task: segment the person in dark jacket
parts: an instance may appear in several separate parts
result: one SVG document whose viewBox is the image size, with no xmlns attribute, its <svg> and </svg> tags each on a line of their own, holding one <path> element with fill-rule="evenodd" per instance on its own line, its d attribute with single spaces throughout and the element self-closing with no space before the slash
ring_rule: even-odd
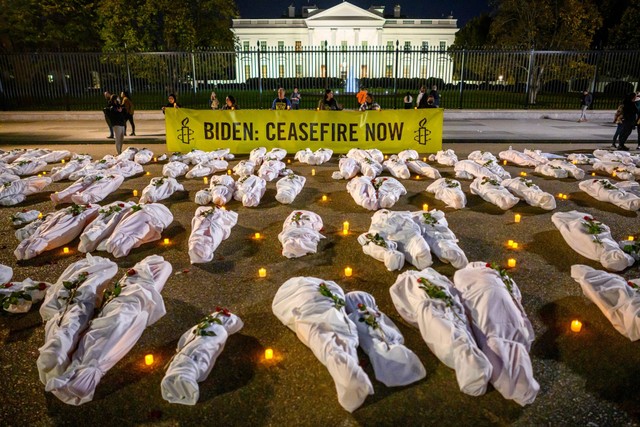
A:
<svg viewBox="0 0 640 427">
<path fill-rule="evenodd" d="M 117 95 L 114 94 L 110 97 L 107 114 L 110 120 L 114 134 L 116 150 L 119 155 L 122 151 L 122 148 L 125 131 L 126 116 L 123 108 L 118 101 Z"/>
<path fill-rule="evenodd" d="M 111 134 L 107 137 L 110 139 L 114 139 L 114 135 L 112 126 L 108 113 L 109 109 L 109 105 L 112 94 L 108 91 L 105 91 L 104 94 L 106 105 L 103 109 L 104 117 L 105 115 L 105 120 L 108 126 L 110 133 Z"/>
<path fill-rule="evenodd" d="M 593 98 L 590 92 L 586 90 L 584 90 L 581 96 L 581 115 L 578 121 L 579 122 L 583 122 L 587 121 L 586 112 L 587 110 L 590 106 L 592 102 Z"/>
<path fill-rule="evenodd" d="M 131 125 L 131 131 L 130 136 L 135 136 L 135 129 L 134 116 L 133 118 L 134 112 L 134 106 L 130 96 L 127 91 L 122 91 L 120 95 L 121 103 L 124 110 L 125 115 L 126 119 L 125 124 L 125 135 L 126 133 L 126 121 L 129 121 Z"/>
<path fill-rule="evenodd" d="M 338 104 L 334 97 L 334 95 L 331 89 L 326 89 L 324 98 L 319 101 L 318 106 L 318 110 L 343 110 L 342 105 Z"/>
<path fill-rule="evenodd" d="M 175 94 L 171 93 L 173 94 L 169 94 L 168 99 L 168 103 L 164 106 L 162 108 L 163 114 L 165 113 L 165 109 L 168 108 L 180 108 L 181 106 L 177 101 Z"/>
<path fill-rule="evenodd" d="M 234 96 L 230 95 L 226 95 L 225 103 L 221 109 L 222 110 L 238 110 L 239 108 L 236 100 Z"/>
<path fill-rule="evenodd" d="M 638 113 L 637 108 L 635 104 L 636 98 L 635 92 L 631 92 L 625 96 L 622 106 L 622 130 L 619 137 L 619 143 L 617 146 L 618 150 L 629 151 L 629 148 L 625 144 L 628 138 L 636 125 Z"/>
</svg>

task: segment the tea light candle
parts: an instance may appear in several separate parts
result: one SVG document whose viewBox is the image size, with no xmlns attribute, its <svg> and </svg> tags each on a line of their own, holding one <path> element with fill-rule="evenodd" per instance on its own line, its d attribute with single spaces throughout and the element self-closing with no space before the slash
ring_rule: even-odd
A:
<svg viewBox="0 0 640 427">
<path fill-rule="evenodd" d="M 425 211 L 428 211 L 429 205 L 426 203 L 424 203 L 422 208 L 424 212 Z"/>
<path fill-rule="evenodd" d="M 352 275 L 352 268 L 350 267 L 346 267 L 344 271 L 346 277 L 351 277 Z"/>
<path fill-rule="evenodd" d="M 137 190 L 133 190 L 133 196 L 136 197 L 138 196 L 138 192 Z"/>
<path fill-rule="evenodd" d="M 507 165 L 507 160 L 503 160 L 503 165 Z"/>
<path fill-rule="evenodd" d="M 261 234 L 260 232 L 256 232 L 254 235 L 254 238 L 257 240 L 261 238 Z"/>
<path fill-rule="evenodd" d="M 516 260 L 512 258 L 508 259 L 508 267 L 510 268 L 514 268 L 516 265 Z"/>
<path fill-rule="evenodd" d="M 48 173 L 45 171 L 43 171 L 42 174 L 45 175 Z"/>
<path fill-rule="evenodd" d="M 204 184 L 208 184 L 208 177 L 204 177 L 203 180 Z"/>
<path fill-rule="evenodd" d="M 287 163 L 290 164 L 291 163 L 291 159 L 287 159 Z"/>
<path fill-rule="evenodd" d="M 427 157 L 423 157 L 423 162 L 426 162 L 427 161 Z"/>
<path fill-rule="evenodd" d="M 63 249 L 63 253 L 66 254 L 70 253 L 69 252 L 69 248 L 68 247 L 64 247 Z"/>
<path fill-rule="evenodd" d="M 613 172 L 612 173 L 612 177 L 616 177 L 617 175 L 615 171 Z"/>
<path fill-rule="evenodd" d="M 322 201 L 325 202 L 327 201 L 327 196 L 325 195 L 322 196 Z"/>
<path fill-rule="evenodd" d="M 591 176 L 596 176 L 596 174 L 597 173 L 593 172 L 592 171 Z"/>
<path fill-rule="evenodd" d="M 635 237 L 633 235 L 629 235 L 628 237 L 628 241 L 634 241 Z"/>
<path fill-rule="evenodd" d="M 228 169 L 227 172 L 228 175 L 231 175 L 232 174 L 232 170 L 230 169 Z"/>
<path fill-rule="evenodd" d="M 39 174 L 36 176 L 41 177 L 42 177 L 42 174 Z"/>
<path fill-rule="evenodd" d="M 349 223 L 350 222 L 346 221 L 344 222 L 343 223 L 343 234 L 346 235 L 349 233 Z"/>
<path fill-rule="evenodd" d="M 563 193 L 559 193 L 557 197 L 560 199 L 564 198 L 563 197 Z"/>
<path fill-rule="evenodd" d="M 155 162 L 159 161 L 158 160 L 157 157 L 154 157 L 153 160 Z"/>
<path fill-rule="evenodd" d="M 507 245 L 509 246 L 507 247 L 512 247 L 514 243 L 514 241 L 512 240 L 508 240 Z"/>
<path fill-rule="evenodd" d="M 388 159 L 388 155 L 384 155 L 384 158 L 385 160 Z"/>
<path fill-rule="evenodd" d="M 519 244 L 517 242 L 513 242 L 512 247 L 513 249 L 517 249 Z"/>
<path fill-rule="evenodd" d="M 526 172 L 521 172 L 520 175 L 524 177 L 528 175 L 527 174 Z"/>
<path fill-rule="evenodd" d="M 38 216 L 39 219 L 43 218 L 43 213 L 40 212 Z"/>
<path fill-rule="evenodd" d="M 416 180 L 419 180 L 420 179 L 420 175 L 416 175 Z"/>
<path fill-rule="evenodd" d="M 311 175 L 314 176 L 315 176 L 316 172 L 315 169 L 312 169 L 311 171 Z"/>
<path fill-rule="evenodd" d="M 268 348 L 266 349 L 265 350 L 265 360 L 269 360 L 273 359 L 273 354 L 274 356 L 273 349 L 269 348 Z"/>
<path fill-rule="evenodd" d="M 150 171 L 147 171 L 146 174 L 148 176 L 152 175 L 151 174 Z"/>
<path fill-rule="evenodd" d="M 520 223 L 521 219 L 521 214 L 515 214 L 514 219 L 515 223 Z"/>
<path fill-rule="evenodd" d="M 153 354 L 148 354 L 144 356 L 145 364 L 145 365 L 149 366 L 153 364 L 154 362 L 154 358 Z"/>
<path fill-rule="evenodd" d="M 568 199 L 568 195 L 564 194 L 563 195 L 563 200 L 567 200 Z"/>
<path fill-rule="evenodd" d="M 163 242 L 164 242 L 165 245 L 168 245 L 170 243 L 170 239 L 168 238 L 164 238 Z"/>
<path fill-rule="evenodd" d="M 578 320 L 572 320 L 571 325 L 571 331 L 572 331 L 577 333 L 581 331 L 582 326 L 582 322 Z"/>
<path fill-rule="evenodd" d="M 267 276 L 267 272 L 265 268 L 260 268 L 258 272 L 260 278 L 263 278 Z"/>
<path fill-rule="evenodd" d="M 63 160 L 62 158 L 61 163 L 64 164 L 65 162 L 64 158 Z"/>
</svg>

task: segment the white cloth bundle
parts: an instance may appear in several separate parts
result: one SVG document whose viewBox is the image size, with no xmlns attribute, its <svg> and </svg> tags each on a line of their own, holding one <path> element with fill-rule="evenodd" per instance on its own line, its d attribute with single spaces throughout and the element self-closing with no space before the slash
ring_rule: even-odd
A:
<svg viewBox="0 0 640 427">
<path fill-rule="evenodd" d="M 223 240 L 225 240 L 230 236 L 231 230 L 237 223 L 238 213 L 222 209 L 216 207 L 212 208 L 202 206 L 197 208 L 191 223 L 191 233 L 188 242 L 188 251 L 191 264 L 211 262 L 215 251 Z"/>
<path fill-rule="evenodd" d="M 428 244 L 422 235 L 420 227 L 413 219 L 411 213 L 407 211 L 395 212 L 384 209 L 374 213 L 369 231 L 374 235 L 377 233 L 386 240 L 391 240 L 397 244 L 397 250 L 405 255 L 405 260 L 420 269 L 424 269 L 432 264 L 432 258 L 430 248 Z"/>
<path fill-rule="evenodd" d="M 256 164 L 253 160 L 241 160 L 233 169 L 233 173 L 241 177 L 253 174 L 255 170 Z"/>
<path fill-rule="evenodd" d="M 250 151 L 249 160 L 251 161 L 257 166 L 261 165 L 267 152 L 266 148 L 264 147 L 257 147 Z"/>
<path fill-rule="evenodd" d="M 518 203 L 519 199 L 513 195 L 504 187 L 499 183 L 501 182 L 485 177 L 477 178 L 471 183 L 470 188 L 471 193 L 479 196 L 486 201 L 495 205 L 504 210 L 508 210 Z"/>
<path fill-rule="evenodd" d="M 4 184 L 20 180 L 20 177 L 16 175 L 9 172 L 4 172 L 0 173 L 0 184 Z"/>
<path fill-rule="evenodd" d="M 192 149 L 189 153 L 185 154 L 182 158 L 178 160 L 188 165 L 189 164 L 196 165 L 196 164 L 208 161 L 211 158 L 209 153 L 199 149 Z"/>
<path fill-rule="evenodd" d="M 357 177 L 348 182 L 346 188 L 349 193 L 357 204 L 369 210 L 376 210 L 380 208 L 388 208 L 393 206 L 402 195 L 406 194 L 406 189 L 400 182 L 393 178 L 387 177 L 381 177 L 373 179 L 364 176 Z"/>
<path fill-rule="evenodd" d="M 235 155 L 230 153 L 230 149 L 228 148 L 220 148 L 220 149 L 209 151 L 208 154 L 210 158 L 215 159 L 233 160 L 235 157 Z"/>
<path fill-rule="evenodd" d="M 138 149 L 134 147 L 129 147 L 124 150 L 118 155 L 115 157 L 119 160 L 126 160 L 133 161 L 135 157 L 135 155 L 138 151 Z"/>
<path fill-rule="evenodd" d="M 326 237 L 319 233 L 323 226 L 322 218 L 314 212 L 303 210 L 298 210 L 291 213 L 284 221 L 282 230 L 277 237 L 283 246 L 282 255 L 288 258 L 297 258 L 308 254 L 317 252 L 317 246 L 320 240 Z"/>
<path fill-rule="evenodd" d="M 22 148 L 18 149 L 13 149 L 8 151 L 1 154 L 0 155 L 0 161 L 6 163 L 10 163 L 21 156 L 22 155 L 27 152 L 27 150 Z"/>
<path fill-rule="evenodd" d="M 412 176 L 406 163 L 401 159 L 397 156 L 394 155 L 389 157 L 389 159 L 383 162 L 383 166 L 395 177 L 399 179 L 408 179 Z"/>
<path fill-rule="evenodd" d="M 511 178 L 510 172 L 508 172 L 494 160 L 488 160 L 481 164 L 481 160 L 476 160 L 476 164 L 477 163 L 486 168 L 496 175 L 503 179 L 507 179 Z"/>
<path fill-rule="evenodd" d="M 640 164 L 640 157 L 631 154 L 627 151 L 613 151 L 613 152 L 606 150 L 594 150 L 593 155 L 598 159 L 602 161 L 609 162 L 619 162 L 628 165 L 636 165 Z"/>
<path fill-rule="evenodd" d="M 167 402 L 188 405 L 195 405 L 199 398 L 199 389 L 198 382 L 202 382 L 208 377 L 218 358 L 222 352 L 229 336 L 241 330 L 244 325 L 239 317 L 225 309 L 218 307 L 216 310 L 182 335 L 177 345 L 176 354 L 173 358 L 161 383 L 161 390 L 162 396 Z"/>
<path fill-rule="evenodd" d="M 368 377 L 359 364 L 357 350 L 359 343 L 356 325 L 348 318 L 344 309 L 344 294 L 342 289 L 334 282 L 311 277 L 295 277 L 286 281 L 278 290 L 273 300 L 272 309 L 276 317 L 285 325 L 295 332 L 298 338 L 311 349 L 318 360 L 326 367 L 334 381 L 340 405 L 351 413 L 362 404 L 368 395 L 373 394 L 373 387 Z"/>
<path fill-rule="evenodd" d="M 362 174 L 366 177 L 373 179 L 380 175 L 383 170 L 382 164 L 370 158 L 365 157 L 360 163 L 360 169 Z"/>
<path fill-rule="evenodd" d="M 44 161 L 48 163 L 57 163 L 64 159 L 67 159 L 71 157 L 71 152 L 67 150 L 50 150 L 49 152 L 39 157 L 39 159 Z"/>
<path fill-rule="evenodd" d="M 573 163 L 574 164 L 583 165 L 587 165 L 593 163 L 593 159 L 589 158 L 587 155 L 578 153 L 572 153 L 567 156 L 567 160 Z"/>
<path fill-rule="evenodd" d="M 287 155 L 287 151 L 281 148 L 273 147 L 270 151 L 265 154 L 265 158 L 268 159 L 274 159 L 279 161 L 283 160 L 286 156 Z"/>
<path fill-rule="evenodd" d="M 71 173 L 67 179 L 76 181 L 83 177 L 90 175 L 109 169 L 117 163 L 117 159 L 114 157 L 109 155 L 105 155 L 103 159 L 87 164 L 80 169 L 76 171 Z"/>
<path fill-rule="evenodd" d="M 177 182 L 175 178 L 169 177 L 155 177 L 151 179 L 150 184 L 145 187 L 142 191 L 140 199 L 140 203 L 152 203 L 169 198 L 177 191 L 184 191 L 183 185 Z"/>
<path fill-rule="evenodd" d="M 366 150 L 369 156 L 377 162 L 382 163 L 384 159 L 384 154 L 378 149 L 372 148 L 374 149 L 370 149 Z"/>
<path fill-rule="evenodd" d="M 559 167 L 567 171 L 568 175 L 576 179 L 583 179 L 585 174 L 584 170 L 567 161 L 559 159 L 553 159 L 555 160 L 550 160 L 547 164 L 551 166 Z"/>
<path fill-rule="evenodd" d="M 499 158 L 507 161 L 516 165 L 526 167 L 535 167 L 546 162 L 542 162 L 530 156 L 525 153 L 514 150 L 511 147 L 507 150 L 503 151 L 499 153 Z"/>
<path fill-rule="evenodd" d="M 117 201 L 104 206 L 100 209 L 97 217 L 90 223 L 86 226 L 80 237 L 80 242 L 77 249 L 81 252 L 91 252 L 97 249 L 101 243 L 109 237 L 119 222 L 135 203 L 130 201 L 127 202 Z"/>
<path fill-rule="evenodd" d="M 491 153 L 491 152 L 479 150 L 475 150 L 470 153 L 467 158 L 474 161 L 479 164 L 481 164 L 485 163 L 489 161 L 497 162 L 497 160 L 496 156 Z"/>
<path fill-rule="evenodd" d="M 161 239 L 161 233 L 173 222 L 173 216 L 168 208 L 161 204 L 157 203 L 150 204 L 133 205 L 117 225 L 110 237 L 105 241 L 105 249 L 116 258 L 127 256 L 132 249 L 140 246 L 143 244 Z"/>
<path fill-rule="evenodd" d="M 194 202 L 199 205 L 207 205 L 211 203 L 212 201 L 211 190 L 210 188 L 206 188 L 204 189 L 198 190 L 195 195 L 195 197 Z"/>
<path fill-rule="evenodd" d="M 211 175 L 217 172 L 226 171 L 228 167 L 228 163 L 226 160 L 218 159 L 212 159 L 196 164 L 190 171 L 186 173 L 185 177 L 189 179 L 202 177 Z"/>
<path fill-rule="evenodd" d="M 429 156 L 429 161 L 435 161 L 440 164 L 447 166 L 454 166 L 459 160 L 453 149 L 448 149 L 446 150 L 439 150 L 434 156 L 433 154 Z"/>
<path fill-rule="evenodd" d="M 49 149 L 39 148 L 35 148 L 33 149 L 29 149 L 25 151 L 12 161 L 12 163 L 16 163 L 29 160 L 39 159 L 44 156 L 52 152 L 53 151 Z"/>
<path fill-rule="evenodd" d="M 168 161 L 171 162 L 181 162 L 186 164 L 190 164 L 190 159 L 186 156 L 188 155 L 178 152 L 174 152 L 169 156 Z M 166 154 L 159 158 L 159 161 L 163 161 L 167 160 L 166 155 Z"/>
<path fill-rule="evenodd" d="M 62 374 L 66 369 L 71 361 L 72 352 L 75 350 L 80 337 L 93 317 L 96 305 L 101 300 L 103 291 L 107 283 L 117 272 L 117 265 L 108 259 L 92 256 L 88 253 L 86 258 L 70 265 L 62 274 L 56 283 L 48 289 L 45 299 L 40 309 L 40 313 L 45 323 L 45 342 L 39 349 L 39 356 L 36 362 L 41 382 L 46 385 L 52 379 Z"/>
<path fill-rule="evenodd" d="M 611 203 L 623 209 L 631 211 L 637 211 L 640 207 L 640 197 L 632 192 L 628 191 L 623 188 L 620 188 L 606 179 L 587 179 L 579 183 L 579 188 L 591 196 L 600 201 Z"/>
<path fill-rule="evenodd" d="M 2 283 L 6 283 L 10 281 L 13 276 L 13 270 L 11 267 L 1 264 L 0 265 L 0 282 Z"/>
<path fill-rule="evenodd" d="M 121 293 L 105 301 L 79 342 L 70 364 L 62 374 L 48 381 L 45 389 L 67 404 L 78 405 L 91 401 L 96 388 L 104 375 L 131 350 L 147 327 L 163 317 L 166 312 L 161 292 L 172 270 L 171 264 L 158 255 L 152 255 L 135 264 L 118 283 Z"/>
<path fill-rule="evenodd" d="M 211 202 L 219 206 L 225 205 L 232 200 L 236 188 L 236 184 L 232 177 L 228 175 L 220 175 L 210 177 L 210 189 Z"/>
<path fill-rule="evenodd" d="M 456 289 L 460 292 L 462 301 L 472 319 L 473 332 L 479 347 L 485 354 L 493 367 L 491 382 L 494 387 L 504 398 L 511 399 L 523 406 L 534 401 L 540 387 L 533 375 L 530 356 L 528 352 L 535 337 L 532 326 L 521 304 L 521 294 L 517 285 L 506 273 L 502 273 L 482 262 L 473 262 L 463 269 L 456 271 L 453 281 Z"/>
<path fill-rule="evenodd" d="M 48 177 L 39 177 L 35 176 L 10 182 L 0 185 L 0 205 L 5 206 L 11 206 L 20 203 L 25 200 L 28 195 L 34 194 L 40 192 L 53 181 Z"/>
<path fill-rule="evenodd" d="M 287 167 L 281 160 L 272 159 L 263 161 L 263 162 L 258 171 L 257 175 L 266 181 L 270 182 L 280 175 L 282 171 Z"/>
<path fill-rule="evenodd" d="M 377 233 L 363 233 L 357 238 L 358 242 L 362 247 L 364 253 L 385 264 L 385 267 L 390 271 L 399 270 L 403 268 L 405 261 L 404 254 L 397 250 L 397 243 L 384 238 Z"/>
<path fill-rule="evenodd" d="M 493 370 L 491 364 L 474 339 L 470 323 L 459 295 L 450 280 L 430 267 L 419 271 L 408 271 L 399 275 L 389 291 L 394 305 L 403 319 L 413 326 L 418 328 L 424 341 L 437 358 L 448 367 L 456 371 L 456 378 L 461 391 L 472 396 L 484 395 Z"/>
<path fill-rule="evenodd" d="M 313 165 L 320 165 L 330 160 L 333 154 L 333 150 L 325 148 L 320 148 L 314 152 L 308 148 L 298 151 L 294 157 L 294 159 L 306 164 Z"/>
<path fill-rule="evenodd" d="M 153 159 L 154 153 L 150 150 L 146 148 L 142 148 L 134 155 L 133 160 L 134 161 L 139 164 L 142 165 L 148 164 Z"/>
<path fill-rule="evenodd" d="M 21 226 L 32 222 L 39 218 L 41 212 L 37 210 L 31 210 L 23 209 L 23 210 L 12 215 L 11 218 L 12 224 L 15 226 Z"/>
<path fill-rule="evenodd" d="M 636 180 L 636 175 L 640 176 L 640 169 L 633 165 L 626 165 L 622 163 L 618 162 L 602 161 L 595 161 L 592 166 L 594 171 L 603 171 L 608 173 L 620 179 L 627 180 Z"/>
<path fill-rule="evenodd" d="M 435 195 L 435 198 L 444 202 L 449 207 L 456 209 L 461 209 L 465 207 L 467 202 L 465 193 L 463 192 L 459 181 L 447 178 L 440 178 L 427 187 L 426 191 Z"/>
<path fill-rule="evenodd" d="M 524 150 L 524 154 L 525 154 L 536 160 L 542 164 L 546 163 L 551 159 L 549 158 L 554 157 L 554 156 L 548 153 L 544 153 L 543 154 L 541 150 L 530 150 L 526 148 Z M 556 158 L 559 156 L 555 156 Z"/>
<path fill-rule="evenodd" d="M 501 177 L 491 171 L 487 168 L 479 164 L 472 160 L 461 160 L 454 165 L 454 169 L 456 178 L 466 179 L 470 179 L 486 177 L 498 181 L 502 181 Z"/>
<path fill-rule="evenodd" d="M 449 229 L 445 214 L 441 211 L 435 209 L 430 211 L 418 211 L 412 213 L 413 218 L 420 227 L 422 235 L 428 243 L 431 250 L 442 262 L 450 263 L 457 269 L 462 268 L 468 264 L 468 260 L 464 252 L 458 245 L 458 240 L 453 232 Z"/>
<path fill-rule="evenodd" d="M 144 171 L 143 166 L 131 160 L 124 159 L 117 162 L 109 168 L 105 170 L 105 173 L 122 175 L 125 178 L 129 178 L 143 173 Z"/>
<path fill-rule="evenodd" d="M 420 158 L 418 152 L 415 150 L 411 149 L 407 149 L 402 151 L 398 153 L 397 157 L 406 162 L 410 160 L 416 160 Z"/>
<path fill-rule="evenodd" d="M 8 166 L 8 172 L 19 176 L 32 175 L 36 174 L 44 170 L 47 166 L 47 162 L 42 160 L 34 159 L 32 160 L 26 160 L 15 162 Z"/>
<path fill-rule="evenodd" d="M 553 214 L 551 219 L 555 226 L 558 228 L 567 244 L 575 251 L 586 258 L 600 262 L 606 269 L 614 271 L 622 271 L 633 264 L 635 260 L 619 248 L 618 244 L 613 240 L 608 226 L 596 220 L 588 214 L 574 210 L 569 212 L 558 212 Z"/>
<path fill-rule="evenodd" d="M 439 171 L 431 166 L 424 162 L 419 159 L 409 159 L 405 161 L 409 170 L 419 175 L 425 176 L 431 179 L 440 179 L 441 175 Z"/>
<path fill-rule="evenodd" d="M 60 180 L 68 179 L 71 174 L 77 171 L 90 164 L 91 160 L 89 157 L 83 157 L 70 161 L 62 166 L 52 168 L 51 173 L 51 179 L 55 182 L 62 181 Z"/>
<path fill-rule="evenodd" d="M 404 345 L 404 337 L 390 318 L 380 311 L 373 296 L 365 292 L 357 291 L 345 294 L 345 304 L 349 319 L 356 325 L 359 339 L 359 345 L 369 357 L 377 380 L 389 387 L 404 386 L 420 380 L 426 376 L 426 370 L 417 356 Z"/>
<path fill-rule="evenodd" d="M 554 197 L 552 194 L 545 192 L 531 181 L 523 177 L 518 177 L 505 180 L 500 183 L 511 192 L 532 206 L 539 207 L 546 210 L 552 210 L 556 208 L 556 202 Z"/>
<path fill-rule="evenodd" d="M 585 265 L 571 265 L 571 277 L 580 284 L 585 296 L 597 305 L 600 310 L 618 332 L 633 341 L 640 339 L 640 279 L 628 280 L 618 275 L 595 269 Z"/>
<path fill-rule="evenodd" d="M 358 161 L 352 158 L 344 157 L 339 158 L 339 171 L 333 172 L 331 177 L 334 179 L 344 179 L 348 180 L 356 176 L 360 171 L 360 165 Z"/>
<path fill-rule="evenodd" d="M 177 177 L 184 176 L 188 172 L 189 168 L 187 164 L 177 161 L 171 161 L 163 166 L 162 173 L 163 177 L 164 176 L 176 178 Z"/>
<path fill-rule="evenodd" d="M 78 204 L 95 203 L 102 200 L 114 191 L 118 189 L 124 181 L 124 176 L 117 174 L 106 174 L 102 172 L 96 172 L 96 173 L 82 177 L 61 191 L 50 195 L 51 200 L 56 204 L 73 202 Z"/>
<path fill-rule="evenodd" d="M 280 179 L 276 184 L 277 193 L 275 197 L 277 201 L 284 204 L 288 204 L 292 203 L 299 193 L 300 193 L 306 182 L 306 177 L 292 173 Z"/>
<path fill-rule="evenodd" d="M 38 303 L 44 298 L 47 288 L 51 286 L 51 283 L 33 281 L 32 279 L 28 278 L 21 282 L 10 281 L 12 272 L 10 268 L 0 264 L 0 278 L 2 278 L 0 286 L 0 308 L 10 313 L 18 314 L 22 313 L 26 313 L 31 309 L 32 305 Z M 6 268 L 10 270 L 9 278 L 6 278 Z"/>
<path fill-rule="evenodd" d="M 16 239 L 20 242 L 29 237 L 32 236 L 44 221 L 44 218 L 38 218 L 38 219 L 19 229 L 15 231 L 15 235 Z"/>
<path fill-rule="evenodd" d="M 236 183 L 236 190 L 234 194 L 234 199 L 242 202 L 244 207 L 254 207 L 258 206 L 266 190 L 266 181 L 261 177 L 254 175 L 250 175 L 240 178 Z"/>
<path fill-rule="evenodd" d="M 18 260 L 23 260 L 30 259 L 44 252 L 61 246 L 72 241 L 79 236 L 89 222 L 90 222 L 98 215 L 99 205 L 89 205 L 83 206 L 73 205 L 47 216 L 42 223 L 33 234 L 20 242 L 14 252 L 14 254 Z"/>
</svg>

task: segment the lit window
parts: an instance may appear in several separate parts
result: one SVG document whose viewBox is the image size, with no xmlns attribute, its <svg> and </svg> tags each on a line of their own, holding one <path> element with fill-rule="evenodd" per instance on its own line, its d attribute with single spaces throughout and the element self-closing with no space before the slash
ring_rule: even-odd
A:
<svg viewBox="0 0 640 427">
<path fill-rule="evenodd" d="M 411 42 L 409 41 L 405 41 L 404 44 L 404 50 L 406 51 L 410 51 L 411 49 Z"/>
<path fill-rule="evenodd" d="M 245 51 L 249 51 L 250 43 L 249 41 L 243 41 L 243 50 Z"/>
<path fill-rule="evenodd" d="M 284 41 L 278 41 L 278 51 L 280 52 L 284 51 Z"/>
<path fill-rule="evenodd" d="M 282 65 L 279 65 L 279 78 L 283 78 L 285 73 L 285 69 L 284 65 L 280 64 Z"/>
<path fill-rule="evenodd" d="M 259 42 L 260 44 L 260 48 L 262 51 L 266 51 L 267 47 L 267 42 L 265 41 L 261 41 Z"/>
<path fill-rule="evenodd" d="M 302 46 L 301 41 L 295 41 L 295 50 L 298 52 L 302 50 Z"/>
<path fill-rule="evenodd" d="M 246 64 L 244 68 L 245 78 L 245 80 L 247 80 L 251 78 L 251 69 L 250 65 Z"/>
<path fill-rule="evenodd" d="M 393 65 L 387 65 L 386 68 L 385 77 L 390 78 L 393 76 Z"/>
<path fill-rule="evenodd" d="M 267 65 L 262 65 L 262 77 L 265 78 L 267 77 Z"/>
<path fill-rule="evenodd" d="M 386 49 L 389 51 L 393 50 L 393 41 L 387 41 Z"/>
<path fill-rule="evenodd" d="M 427 52 L 429 49 L 429 45 L 428 41 L 422 41 L 422 52 Z"/>
<path fill-rule="evenodd" d="M 442 51 L 446 50 L 446 41 L 440 41 L 439 46 L 440 50 Z"/>
<path fill-rule="evenodd" d="M 296 65 L 296 77 L 299 78 L 303 77 L 303 69 L 302 65 Z"/>
</svg>

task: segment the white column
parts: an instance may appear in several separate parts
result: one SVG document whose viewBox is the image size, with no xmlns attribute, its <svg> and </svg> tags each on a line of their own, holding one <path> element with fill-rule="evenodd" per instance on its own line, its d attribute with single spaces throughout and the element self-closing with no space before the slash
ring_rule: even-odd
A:
<svg viewBox="0 0 640 427">
<path fill-rule="evenodd" d="M 359 36 L 360 30 L 359 28 L 355 28 L 354 31 L 354 46 L 358 46 L 360 43 Z"/>
<path fill-rule="evenodd" d="M 331 28 L 331 36 L 330 45 L 332 46 L 336 46 L 336 40 L 337 28 Z"/>
</svg>

